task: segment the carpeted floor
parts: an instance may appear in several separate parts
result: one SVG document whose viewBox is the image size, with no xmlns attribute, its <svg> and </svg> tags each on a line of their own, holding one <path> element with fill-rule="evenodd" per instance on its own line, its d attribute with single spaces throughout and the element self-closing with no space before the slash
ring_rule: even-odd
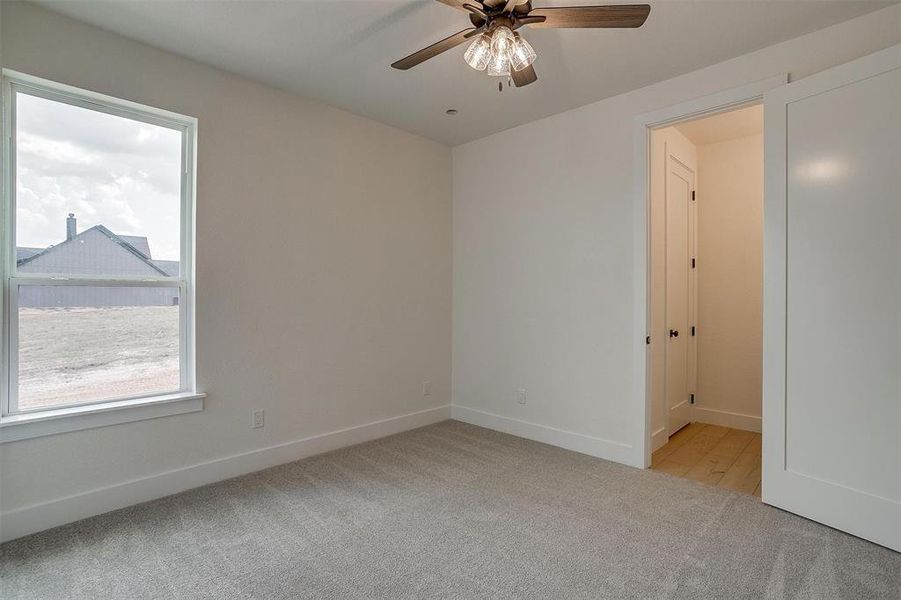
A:
<svg viewBox="0 0 901 600">
<path fill-rule="evenodd" d="M 762 505 L 756 498 L 649 471 L 642 471 L 453 421 L 447 422 L 282 466 L 86 520 L 5 544 L 0 550 L 0 597 L 13 598 L 352 598 L 499 598 L 812 599 L 901 598 L 901 555 L 790 514 Z"/>
</svg>

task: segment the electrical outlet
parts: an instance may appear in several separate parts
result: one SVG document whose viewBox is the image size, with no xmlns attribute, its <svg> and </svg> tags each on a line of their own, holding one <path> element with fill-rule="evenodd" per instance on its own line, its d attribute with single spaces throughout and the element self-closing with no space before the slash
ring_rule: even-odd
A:
<svg viewBox="0 0 901 600">
<path fill-rule="evenodd" d="M 432 391 L 431 388 L 431 382 L 427 381 L 422 383 L 422 394 L 424 397 L 429 396 L 431 396 Z"/>
<path fill-rule="evenodd" d="M 518 389 L 516 392 L 516 399 L 519 404 L 524 405 L 527 403 L 527 396 L 526 389 Z"/>
<path fill-rule="evenodd" d="M 251 428 L 263 428 L 265 423 L 265 414 L 264 410 L 256 410 L 252 412 Z"/>
</svg>

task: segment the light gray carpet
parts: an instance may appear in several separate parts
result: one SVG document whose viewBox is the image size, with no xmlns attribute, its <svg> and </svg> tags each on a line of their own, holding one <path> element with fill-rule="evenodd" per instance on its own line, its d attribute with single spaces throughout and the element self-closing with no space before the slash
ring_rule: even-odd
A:
<svg viewBox="0 0 901 600">
<path fill-rule="evenodd" d="M 0 548 L 2 598 L 216 598 L 527 598 L 784 599 L 901 598 L 901 555 L 760 503 L 754 498 L 653 472 L 638 470 L 453 421 L 440 424 L 304 460 L 97 517 L 11 542 Z"/>
</svg>

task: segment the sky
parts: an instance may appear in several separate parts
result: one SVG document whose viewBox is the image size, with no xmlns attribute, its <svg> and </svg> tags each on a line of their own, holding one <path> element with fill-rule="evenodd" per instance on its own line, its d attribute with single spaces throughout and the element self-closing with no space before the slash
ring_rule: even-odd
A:
<svg viewBox="0 0 901 600">
<path fill-rule="evenodd" d="M 43 248 L 65 240 L 67 213 L 76 213 L 78 232 L 101 223 L 116 234 L 147 236 L 153 259 L 179 260 L 181 132 L 21 93 L 16 95 L 16 245 Z"/>
</svg>

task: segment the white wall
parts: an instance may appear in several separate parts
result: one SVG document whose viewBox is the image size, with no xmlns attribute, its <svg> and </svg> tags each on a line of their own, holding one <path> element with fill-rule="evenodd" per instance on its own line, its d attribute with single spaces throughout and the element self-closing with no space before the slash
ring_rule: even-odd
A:
<svg viewBox="0 0 901 600">
<path fill-rule="evenodd" d="M 377 434 L 449 416 L 451 300 L 451 154 L 445 146 L 348 113 L 263 86 L 68 19 L 27 4 L 4 2 L 2 6 L 2 66 L 46 78 L 199 118 L 197 213 L 197 347 L 199 388 L 209 393 L 203 412 L 3 444 L 0 450 L 0 498 L 4 533 L 78 516 L 92 509 L 108 508 L 118 484 L 342 429 L 430 409 L 440 409 L 366 431 Z M 209 478 L 257 468 L 270 460 L 288 460 L 307 447 L 286 446 L 277 451 L 164 478 L 166 483 L 126 486 L 135 501 Z M 249 428 L 251 407 L 266 409 L 266 427 L 260 431 Z M 432 382 L 432 396 L 422 396 L 422 381 Z M 79 501 L 53 503 L 61 498 L 86 493 Z M 360 439 L 344 434 L 341 441 Z"/>
<path fill-rule="evenodd" d="M 789 71 L 796 79 L 901 42 L 901 6 L 892 7 L 683 76 L 499 133 L 454 149 L 454 416 L 638 465 L 644 460 L 638 448 L 645 432 L 635 407 L 646 401 L 635 388 L 633 356 L 635 311 L 646 299 L 634 297 L 636 271 L 632 257 L 642 242 L 632 237 L 645 229 L 633 220 L 634 120 L 636 115 Z M 515 389 L 528 389 L 527 404 L 517 403 Z M 508 159 L 511 167 L 506 176 L 498 176 L 497 165 Z"/>
<path fill-rule="evenodd" d="M 732 140 L 698 146 L 698 217 L 699 221 L 698 304 L 698 385 L 693 414 L 695 420 L 756 431 L 761 431 L 762 376 L 763 192 L 763 133 Z"/>
</svg>

